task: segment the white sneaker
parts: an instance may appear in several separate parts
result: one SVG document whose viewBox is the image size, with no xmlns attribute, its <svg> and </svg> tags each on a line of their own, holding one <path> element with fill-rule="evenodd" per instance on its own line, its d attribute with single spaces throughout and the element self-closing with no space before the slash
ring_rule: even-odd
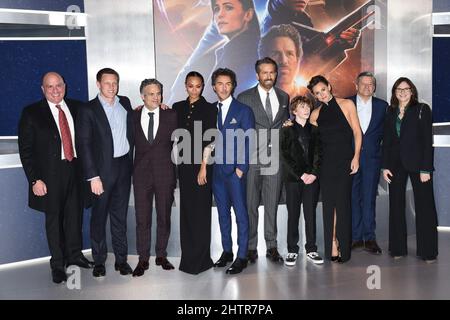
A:
<svg viewBox="0 0 450 320">
<path fill-rule="evenodd" d="M 317 252 L 311 252 L 307 253 L 307 258 L 315 264 L 322 264 L 324 262 L 323 260 Z"/>
<path fill-rule="evenodd" d="M 285 265 L 288 266 L 295 266 L 297 260 L 298 254 L 296 253 L 288 253 L 285 259 Z"/>
</svg>

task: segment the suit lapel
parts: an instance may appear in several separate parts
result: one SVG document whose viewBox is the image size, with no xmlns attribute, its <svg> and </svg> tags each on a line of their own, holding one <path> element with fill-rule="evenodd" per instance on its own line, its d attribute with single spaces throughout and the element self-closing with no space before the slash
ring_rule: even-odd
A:
<svg viewBox="0 0 450 320">
<path fill-rule="evenodd" d="M 48 126 L 47 126 L 52 133 L 52 134 L 56 136 L 59 141 L 60 141 L 60 136 L 58 128 L 47 101 L 43 100 L 41 105 L 42 111 L 41 116 L 44 121 L 48 123 Z"/>
<path fill-rule="evenodd" d="M 253 105 L 256 106 L 257 110 L 255 110 L 255 111 L 261 114 L 265 122 L 266 126 L 266 127 L 270 127 L 270 121 L 268 117 L 266 112 L 265 107 L 262 102 L 261 99 L 258 89 L 258 85 L 254 87 L 253 92 Z"/>
<path fill-rule="evenodd" d="M 163 130 L 167 127 L 165 126 L 167 118 L 166 117 L 166 113 L 161 110 L 160 108 L 159 113 L 159 123 L 158 128 L 156 133 L 155 138 L 152 145 L 158 143 L 159 143 L 163 134 Z"/>
<path fill-rule="evenodd" d="M 273 124 L 277 123 L 277 122 L 283 118 L 283 114 L 287 111 L 285 109 L 287 108 L 285 100 L 284 102 L 282 97 L 279 91 L 275 86 L 274 88 L 279 104 L 279 106 L 278 111 L 274 119 Z"/>
<path fill-rule="evenodd" d="M 223 124 L 223 129 L 225 129 L 227 128 L 229 123 L 231 122 L 236 111 L 235 99 L 233 98 L 226 116 L 225 120 Z"/>
<path fill-rule="evenodd" d="M 106 131 L 106 132 L 109 136 L 112 142 L 112 133 L 111 128 L 109 124 L 108 119 L 102 105 L 100 101 L 97 96 L 97 98 L 95 98 L 94 112 L 97 114 L 97 118 L 99 121 L 101 125 Z"/>
</svg>

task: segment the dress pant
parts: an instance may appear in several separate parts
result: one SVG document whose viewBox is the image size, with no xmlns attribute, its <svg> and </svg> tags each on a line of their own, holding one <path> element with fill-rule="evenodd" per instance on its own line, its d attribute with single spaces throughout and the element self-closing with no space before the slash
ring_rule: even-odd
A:
<svg viewBox="0 0 450 320">
<path fill-rule="evenodd" d="M 389 187 L 389 251 L 392 256 L 401 256 L 407 254 L 407 232 L 405 212 L 406 188 L 408 175 L 410 177 L 413 189 L 415 208 L 415 214 L 416 234 L 417 248 L 416 255 L 425 258 L 435 258 L 438 254 L 437 225 L 437 215 L 434 198 L 433 189 L 433 178 L 423 184 L 420 180 L 420 173 L 407 172 L 400 163 L 391 171 L 393 175 Z"/>
<path fill-rule="evenodd" d="M 380 160 L 376 158 L 372 158 L 367 155 L 363 154 L 360 159 L 360 166 L 358 172 L 353 176 L 352 193 L 352 240 L 357 241 L 362 240 L 366 241 L 371 240 L 376 240 L 375 230 L 376 228 L 376 199 L 378 186 L 380 175 Z"/>
<path fill-rule="evenodd" d="M 150 256 L 151 240 L 152 213 L 153 209 L 153 197 L 155 197 L 156 219 L 157 224 L 156 233 L 156 242 L 155 249 L 157 257 L 167 257 L 167 247 L 170 234 L 171 222 L 171 210 L 174 198 L 174 188 L 170 185 L 158 185 L 153 181 L 146 185 L 134 184 L 134 189 L 136 216 L 136 242 L 137 252 L 139 256 L 139 261 L 148 261 Z M 153 180 L 149 177 L 149 181 Z"/>
<path fill-rule="evenodd" d="M 76 172 L 76 165 L 77 159 L 73 159 L 72 162 L 61 160 L 56 169 L 56 174 L 58 178 L 57 184 L 52 188 L 48 188 L 47 195 L 47 207 L 45 213 L 45 222 L 46 232 L 49 249 L 51 255 L 50 264 L 52 269 L 64 269 L 65 262 L 77 260 L 81 256 L 82 244 L 82 224 L 83 210 L 82 203 L 80 199 L 81 193 L 79 189 L 80 185 Z"/>
<path fill-rule="evenodd" d="M 110 216 L 110 222 L 112 245 L 116 263 L 123 263 L 127 261 L 127 254 L 128 250 L 126 233 L 127 229 L 127 213 L 130 193 L 131 181 L 131 167 L 129 157 L 130 156 L 126 155 L 121 157 L 113 159 L 111 171 L 107 174 L 102 181 L 104 192 L 99 196 L 95 196 L 92 211 L 90 224 L 92 253 L 95 264 L 104 264 L 107 257 L 106 230 L 107 217 Z"/>
<path fill-rule="evenodd" d="M 237 258 L 246 259 L 248 247 L 248 215 L 246 201 L 246 175 L 244 174 L 242 178 L 239 178 L 235 172 L 234 172 L 229 175 L 224 174 L 219 166 L 215 166 L 213 172 L 213 192 L 215 200 L 217 206 L 223 251 L 228 252 L 232 252 L 232 246 L 233 248 L 231 232 L 232 227 L 231 222 L 231 207 L 233 207 L 236 218 L 238 239 L 237 238 L 238 247 Z"/>
<path fill-rule="evenodd" d="M 281 194 L 282 179 L 281 178 L 281 169 L 275 175 L 261 175 L 261 167 L 258 165 L 250 165 L 247 177 L 247 201 L 249 221 L 249 242 L 248 244 L 249 250 L 257 250 L 258 232 L 258 227 L 259 213 L 258 209 L 261 203 L 261 197 L 264 207 L 264 237 L 267 249 L 273 248 L 277 248 L 277 211 Z"/>
<path fill-rule="evenodd" d="M 299 240 L 299 220 L 301 212 L 301 206 L 303 203 L 303 209 L 305 225 L 306 240 L 305 249 L 307 253 L 317 251 L 316 240 L 316 209 L 318 200 L 319 186 L 317 179 L 316 181 L 309 185 L 305 185 L 303 181 L 295 182 L 285 182 L 286 194 L 286 204 L 288 212 L 287 233 L 287 244 L 289 253 L 299 253 L 299 248 L 298 244 Z"/>
</svg>

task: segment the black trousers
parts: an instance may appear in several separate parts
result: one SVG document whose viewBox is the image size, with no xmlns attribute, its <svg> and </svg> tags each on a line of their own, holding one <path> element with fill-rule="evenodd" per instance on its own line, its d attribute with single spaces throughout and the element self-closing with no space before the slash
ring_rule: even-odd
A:
<svg viewBox="0 0 450 320">
<path fill-rule="evenodd" d="M 286 202 L 288 213 L 287 236 L 288 253 L 299 253 L 299 248 L 298 244 L 299 238 L 299 219 L 301 212 L 301 206 L 303 203 L 303 207 L 305 226 L 306 240 L 305 249 L 307 253 L 317 251 L 316 240 L 316 209 L 318 200 L 319 186 L 317 179 L 315 182 L 309 185 L 305 185 L 303 181 L 297 182 L 285 182 L 286 194 Z"/>
<path fill-rule="evenodd" d="M 407 172 L 400 163 L 396 168 L 391 171 L 393 175 L 389 187 L 389 251 L 392 256 L 401 256 L 407 254 L 407 230 L 405 212 L 405 201 L 407 178 L 410 177 L 413 189 L 415 208 L 415 214 L 416 234 L 417 248 L 416 255 L 423 258 L 435 258 L 438 254 L 437 225 L 437 215 L 434 198 L 433 189 L 433 180 L 431 179 L 425 183 L 420 182 L 420 173 Z"/>
<path fill-rule="evenodd" d="M 127 215 L 131 184 L 131 167 L 128 155 L 114 159 L 112 169 L 107 177 L 102 181 L 104 193 L 99 196 L 95 196 L 92 211 L 90 225 L 90 234 L 93 257 L 95 264 L 104 264 L 107 257 L 106 230 L 107 217 L 110 216 L 110 224 L 112 245 L 116 263 L 123 263 L 127 261 L 128 248 L 126 232 L 127 230 Z"/>
<path fill-rule="evenodd" d="M 56 170 L 58 178 L 57 184 L 52 188 L 48 188 L 46 197 L 48 197 L 47 206 L 45 213 L 45 222 L 46 232 L 49 249 L 51 255 L 50 264 L 52 269 L 64 269 L 65 262 L 77 260 L 81 256 L 82 242 L 82 226 L 83 208 L 81 198 L 80 182 L 77 177 L 75 163 L 78 160 L 74 159 L 71 163 L 62 159 L 58 164 Z"/>
</svg>

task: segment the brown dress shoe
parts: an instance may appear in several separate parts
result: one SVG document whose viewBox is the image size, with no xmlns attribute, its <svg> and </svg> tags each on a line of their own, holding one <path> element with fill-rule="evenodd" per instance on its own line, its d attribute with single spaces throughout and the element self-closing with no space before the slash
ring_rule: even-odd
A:
<svg viewBox="0 0 450 320">
<path fill-rule="evenodd" d="M 375 240 L 367 240 L 369 241 L 365 241 L 364 248 L 364 250 L 372 254 L 374 254 L 378 255 L 382 254 L 382 252 L 381 248 L 380 248 Z"/>
<path fill-rule="evenodd" d="M 253 263 L 255 263 L 257 258 L 258 258 L 258 255 L 257 250 L 248 250 L 247 255 L 248 262 Z"/>
<path fill-rule="evenodd" d="M 132 274 L 133 277 L 139 277 L 143 275 L 145 271 L 149 269 L 149 262 L 147 261 L 139 261 L 135 269 Z"/>
<path fill-rule="evenodd" d="M 156 265 L 160 265 L 165 270 L 170 270 L 174 269 L 174 266 L 168 261 L 166 257 L 157 257 L 155 261 L 156 263 Z"/>
<path fill-rule="evenodd" d="M 271 261 L 276 262 L 283 262 L 283 259 L 277 250 L 277 248 L 269 248 L 266 253 L 266 257 L 268 257 Z"/>
</svg>

